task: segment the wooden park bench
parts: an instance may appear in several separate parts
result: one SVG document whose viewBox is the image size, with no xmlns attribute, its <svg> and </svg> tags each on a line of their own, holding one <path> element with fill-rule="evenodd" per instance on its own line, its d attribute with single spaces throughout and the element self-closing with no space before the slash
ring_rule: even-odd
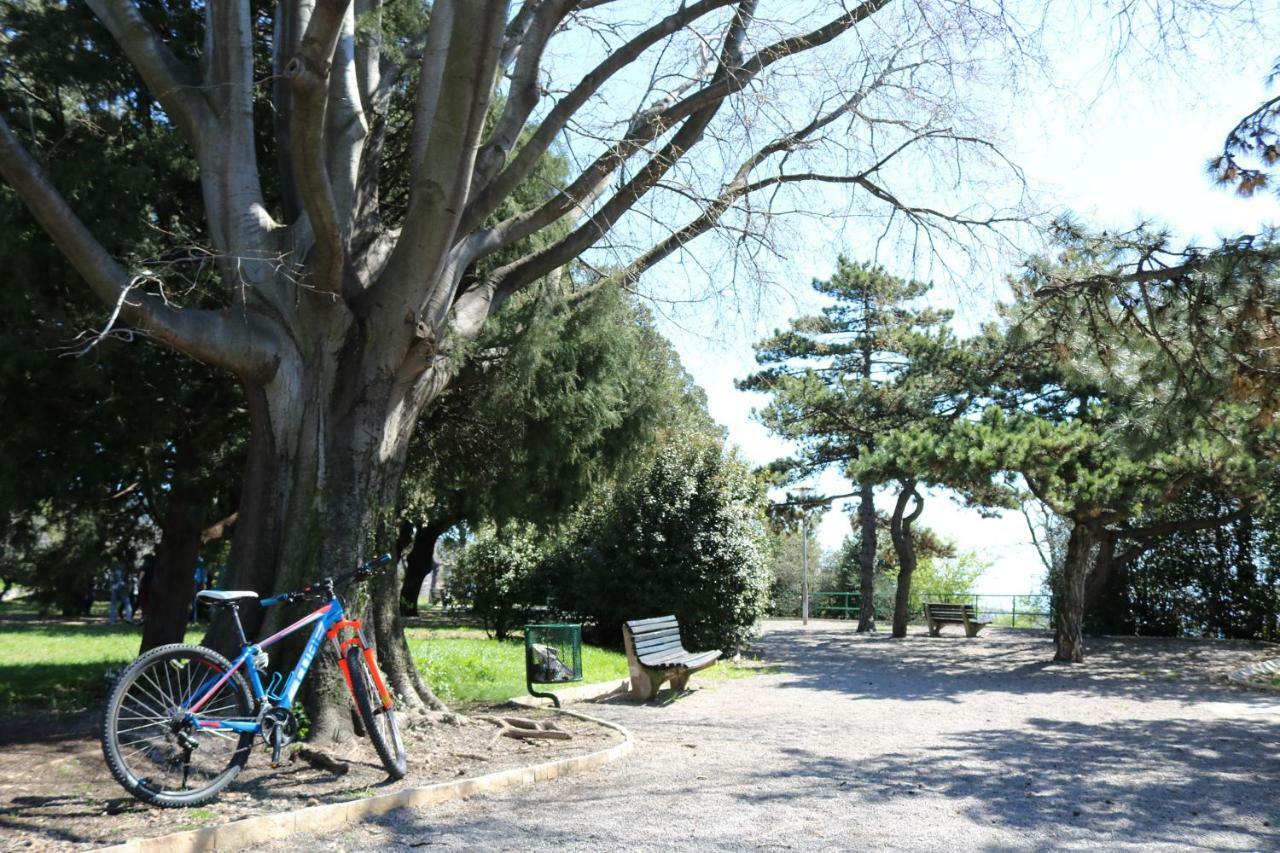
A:
<svg viewBox="0 0 1280 853">
<path fill-rule="evenodd" d="M 924 603 L 923 608 L 925 617 L 928 623 L 929 631 L 932 636 L 940 636 L 941 627 L 945 624 L 955 624 L 964 626 L 967 637 L 971 638 L 977 636 L 981 629 L 991 623 L 977 621 L 975 608 L 968 604 L 944 603 Z"/>
<path fill-rule="evenodd" d="M 679 627 L 675 615 L 625 622 L 623 630 L 624 644 L 629 666 L 632 695 L 645 701 L 654 699 L 662 682 L 669 681 L 673 690 L 685 690 L 690 674 L 714 665 L 723 652 L 718 650 L 695 653 L 688 652 L 682 646 Z"/>
</svg>

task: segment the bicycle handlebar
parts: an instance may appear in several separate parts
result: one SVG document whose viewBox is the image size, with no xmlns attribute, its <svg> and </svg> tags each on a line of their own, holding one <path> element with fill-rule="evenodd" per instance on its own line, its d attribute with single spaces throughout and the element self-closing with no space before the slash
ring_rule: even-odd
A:
<svg viewBox="0 0 1280 853">
<path fill-rule="evenodd" d="M 311 584 L 299 591 L 281 594 L 265 599 L 260 600 L 260 606 L 267 607 L 286 602 L 290 602 L 302 598 L 323 593 L 331 593 L 334 587 L 352 580 L 362 581 L 366 579 L 383 566 L 392 562 L 394 557 L 389 553 L 385 553 L 361 565 L 357 569 L 334 578 L 326 578 Z"/>
</svg>

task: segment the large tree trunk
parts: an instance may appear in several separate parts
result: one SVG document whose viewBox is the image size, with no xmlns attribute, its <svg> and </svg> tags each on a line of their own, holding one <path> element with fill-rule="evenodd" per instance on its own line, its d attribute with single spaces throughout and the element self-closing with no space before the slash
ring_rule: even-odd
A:
<svg viewBox="0 0 1280 853">
<path fill-rule="evenodd" d="M 861 483 L 860 488 L 859 522 L 860 528 L 859 575 L 860 581 L 860 601 L 859 622 L 857 628 L 858 633 L 875 632 L 875 603 L 874 599 L 877 527 L 874 500 L 874 485 L 870 483 Z"/>
<path fill-rule="evenodd" d="M 206 503 L 200 495 L 178 484 L 171 492 L 161 522 L 162 536 L 158 545 L 150 577 L 140 651 L 144 652 L 159 645 L 181 642 L 184 638 L 194 595 L 194 571 L 201 548 Z"/>
<path fill-rule="evenodd" d="M 1078 663 L 1084 660 L 1083 625 L 1087 584 L 1091 554 L 1097 535 L 1091 522 L 1078 520 L 1073 523 L 1068 543 L 1056 610 L 1055 661 Z"/>
<path fill-rule="evenodd" d="M 435 548 L 439 538 L 457 522 L 456 516 L 443 516 L 431 519 L 418 527 L 414 534 L 412 546 L 404 563 L 404 580 L 400 591 L 401 613 L 407 616 L 417 616 L 419 592 L 426 579 L 433 569 Z"/>
<path fill-rule="evenodd" d="M 246 385 L 251 427 L 241 507 L 231 558 L 232 584 L 264 595 L 296 590 L 319 578 L 341 574 L 391 547 L 396 534 L 396 496 L 416 413 L 443 388 L 448 376 L 442 367 L 425 382 L 406 383 L 380 361 L 379 340 L 345 312 L 320 308 L 302 328 L 316 331 L 315 340 L 300 342 L 300 349 L 310 349 L 311 358 L 286 360 L 266 385 Z M 364 586 L 340 590 L 351 618 L 363 618 L 398 702 L 408 708 L 439 705 L 416 671 L 398 618 L 399 579 L 391 572 Z M 317 655 L 300 696 L 311 724 L 312 739 L 343 740 L 353 735 L 349 699 L 332 654 Z M 266 609 L 248 607 L 240 611 L 250 637 L 285 626 L 318 606 L 314 601 Z M 273 650 L 273 670 L 284 670 L 291 666 L 308 632 L 302 630 Z M 225 618 L 210 631 L 210 641 L 225 647 L 235 636 Z"/>
<path fill-rule="evenodd" d="M 917 562 L 912 525 L 923 511 L 923 500 L 916 488 L 916 481 L 903 481 L 901 490 L 897 499 L 891 523 L 891 537 L 899 562 L 892 630 L 892 637 L 899 638 L 906 637 L 910 611 L 910 601 L 911 581 Z M 916 502 L 915 508 L 908 514 L 905 510 L 912 499 Z"/>
</svg>

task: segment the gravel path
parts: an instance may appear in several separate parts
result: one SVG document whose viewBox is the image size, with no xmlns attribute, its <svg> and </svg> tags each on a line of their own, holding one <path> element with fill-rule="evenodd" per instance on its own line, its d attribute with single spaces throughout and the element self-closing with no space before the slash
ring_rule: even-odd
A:
<svg viewBox="0 0 1280 853">
<path fill-rule="evenodd" d="M 805 629 L 795 623 L 771 623 L 758 648 L 785 671 L 704 688 L 665 706 L 585 705 L 582 710 L 623 723 L 639 740 L 632 756 L 597 772 L 421 811 L 401 811 L 338 835 L 287 838 L 275 850 L 388 849 L 580 850 L 625 849 L 909 849 L 913 850 L 1095 848 L 1280 850 L 1280 694 L 1255 693 L 1222 684 L 1219 675 L 1267 654 L 1248 644 L 1144 640 L 1093 641 L 1085 666 L 1051 666 L 1049 638 L 1039 633 L 988 630 L 981 638 L 856 636 L 845 623 L 817 622 Z"/>
</svg>

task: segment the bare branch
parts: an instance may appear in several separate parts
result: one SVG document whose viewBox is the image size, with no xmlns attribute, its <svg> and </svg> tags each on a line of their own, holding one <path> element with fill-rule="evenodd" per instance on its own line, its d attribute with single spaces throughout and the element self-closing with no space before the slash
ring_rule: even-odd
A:
<svg viewBox="0 0 1280 853">
<path fill-rule="evenodd" d="M 484 187 L 495 173 L 502 167 L 539 99 L 538 73 L 544 50 L 556 27 L 572 7 L 574 0 L 543 0 L 525 22 L 511 85 L 503 111 L 488 142 L 478 155 L 473 183 L 475 187 Z M 526 3 L 513 21 L 518 21 L 534 4 Z"/>
<path fill-rule="evenodd" d="M 632 63 L 649 47 L 689 26 L 692 22 L 718 9 L 731 5 L 736 0 L 701 0 L 666 17 L 632 39 L 599 64 L 562 98 L 542 121 L 530 139 L 523 145 L 513 161 L 486 186 L 477 185 L 478 191 L 470 202 L 460 228 L 465 233 L 472 231 L 528 176 L 554 140 L 565 128 L 571 119 L 600 87 L 618 72 Z"/>
<path fill-rule="evenodd" d="M 723 63 L 711 83 L 650 117 L 648 121 L 633 126 L 627 134 L 602 154 L 567 187 L 553 198 L 535 210 L 518 214 L 490 229 L 483 239 L 481 253 L 488 253 L 525 238 L 576 210 L 584 210 L 598 198 L 610 176 L 641 146 L 656 139 L 685 119 L 704 125 L 728 96 L 742 90 L 762 71 L 783 58 L 815 48 L 833 40 L 883 8 L 889 0 L 867 0 L 847 13 L 810 32 L 780 40 L 761 50 L 745 62 Z M 619 192 L 619 203 L 630 194 L 632 204 L 638 196 L 632 187 Z M 616 219 L 606 216 L 606 231 Z M 661 154 L 642 170 L 652 173 L 651 167 Z M 699 132 L 687 142 L 691 144 L 701 137 Z M 681 147 L 677 157 L 683 155 L 688 145 Z M 726 48 L 734 41 L 726 36 Z M 667 153 L 675 153 L 669 142 Z M 694 121 L 691 117 L 699 114 L 703 117 Z M 662 171 L 671 166 L 673 158 Z"/>
</svg>

